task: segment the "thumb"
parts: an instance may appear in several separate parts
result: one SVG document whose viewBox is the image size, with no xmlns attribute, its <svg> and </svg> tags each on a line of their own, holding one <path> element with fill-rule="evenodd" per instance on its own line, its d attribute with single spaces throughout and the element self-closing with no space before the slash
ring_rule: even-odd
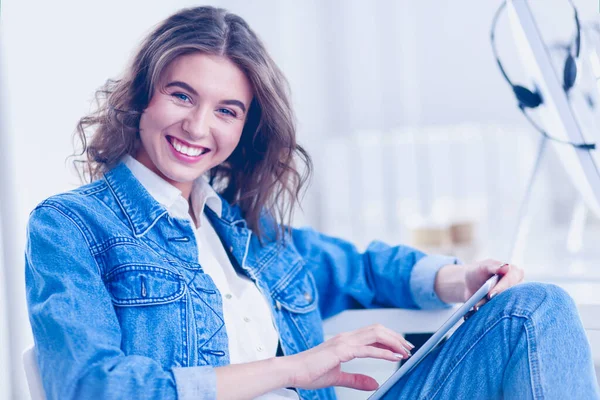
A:
<svg viewBox="0 0 600 400">
<path fill-rule="evenodd" d="M 487 272 L 492 275 L 495 274 L 504 275 L 508 272 L 510 268 L 510 264 L 506 263 L 502 263 L 498 262 L 497 264 L 487 264 L 486 267 Z"/>
<path fill-rule="evenodd" d="M 373 378 L 369 376 L 362 374 L 356 374 L 341 372 L 335 386 L 341 386 L 361 390 L 369 391 L 376 390 L 379 386 L 378 382 Z"/>
</svg>

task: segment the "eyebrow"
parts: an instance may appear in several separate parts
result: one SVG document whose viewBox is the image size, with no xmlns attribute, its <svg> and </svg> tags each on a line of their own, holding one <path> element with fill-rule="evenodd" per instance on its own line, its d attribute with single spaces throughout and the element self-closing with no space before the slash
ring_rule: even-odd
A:
<svg viewBox="0 0 600 400">
<path fill-rule="evenodd" d="M 231 105 L 238 106 L 242 111 L 244 114 L 246 111 L 246 109 L 244 105 L 241 101 L 237 100 L 224 100 L 220 102 L 226 105 Z"/>
<path fill-rule="evenodd" d="M 190 85 L 184 82 L 180 81 L 174 81 L 167 84 L 164 88 L 175 87 L 179 87 L 192 93 L 193 95 L 198 96 L 197 91 L 193 89 Z M 229 99 L 227 100 L 222 100 L 220 103 L 227 105 L 231 105 L 239 107 L 245 114 L 246 108 L 243 102 L 233 99 Z"/>
</svg>

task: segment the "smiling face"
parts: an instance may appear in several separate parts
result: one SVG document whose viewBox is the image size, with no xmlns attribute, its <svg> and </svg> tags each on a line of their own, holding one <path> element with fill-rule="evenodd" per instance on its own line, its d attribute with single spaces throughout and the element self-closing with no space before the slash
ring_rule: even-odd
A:
<svg viewBox="0 0 600 400">
<path fill-rule="evenodd" d="M 163 70 L 149 103 L 141 117 L 139 125 L 141 145 L 134 157 L 143 164 L 182 191 L 183 197 L 188 198 L 194 180 L 209 170 L 225 161 L 233 152 L 240 140 L 252 98 L 252 89 L 247 77 L 235 64 L 225 57 L 209 55 L 201 53 L 194 53 L 178 57 Z"/>
</svg>

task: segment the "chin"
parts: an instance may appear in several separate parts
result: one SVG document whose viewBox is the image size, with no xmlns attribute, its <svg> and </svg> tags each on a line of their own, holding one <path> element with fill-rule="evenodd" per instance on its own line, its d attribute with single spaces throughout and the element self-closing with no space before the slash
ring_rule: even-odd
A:
<svg viewBox="0 0 600 400">
<path fill-rule="evenodd" d="M 181 183 L 187 183 L 195 181 L 198 177 L 202 175 L 202 173 L 193 173 L 189 172 L 185 173 L 177 172 L 176 172 L 168 174 L 163 174 L 167 177 L 172 181 L 174 182 Z"/>
</svg>

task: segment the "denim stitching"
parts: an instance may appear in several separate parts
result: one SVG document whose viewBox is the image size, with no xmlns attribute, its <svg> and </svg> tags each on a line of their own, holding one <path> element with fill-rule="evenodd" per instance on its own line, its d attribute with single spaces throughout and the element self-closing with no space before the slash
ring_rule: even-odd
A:
<svg viewBox="0 0 600 400">
<path fill-rule="evenodd" d="M 276 284 L 272 286 L 271 291 L 271 295 L 274 296 L 288 285 L 292 280 L 294 278 L 301 272 L 303 264 L 300 262 L 294 264 L 290 270 L 289 273 L 279 280 Z"/>
<path fill-rule="evenodd" d="M 199 300 L 203 302 L 213 313 L 218 319 L 220 322 L 220 324 L 216 329 L 212 336 L 211 336 L 200 346 L 198 346 L 198 353 L 203 360 L 208 364 L 208 362 L 202 353 L 201 349 L 205 347 L 207 344 L 209 342 L 222 330 L 225 324 L 223 318 L 215 311 L 213 307 L 204 301 L 201 296 L 198 295 Z M 192 286 L 191 290 L 195 291 Z"/>
<path fill-rule="evenodd" d="M 434 385 L 437 389 L 430 398 L 428 394 L 423 397 L 425 399 L 434 399 L 442 388 L 452 372 L 456 370 L 457 366 L 462 362 L 467 355 L 479 342 L 486 334 L 503 320 L 513 318 L 513 317 L 526 319 L 526 323 L 531 320 L 531 316 L 544 302 L 547 296 L 546 294 L 538 306 L 533 310 L 525 310 L 517 307 L 510 311 L 504 311 L 498 320 L 484 331 L 477 340 L 473 342 L 471 346 L 462 355 L 462 356 L 447 373 L 445 377 L 438 385 Z M 530 375 L 532 379 L 532 388 L 534 388 L 532 375 Z M 528 341 L 528 349 L 529 347 L 529 337 L 527 337 Z M 531 360 L 529 353 L 528 354 L 528 359 Z M 539 376 L 539 372 L 536 368 L 536 372 Z M 535 346 L 533 351 L 536 351 Z"/>
<path fill-rule="evenodd" d="M 86 227 L 85 223 L 80 219 L 78 215 L 74 213 L 60 203 L 50 200 L 48 200 L 43 203 L 44 206 L 51 207 L 59 211 L 74 222 L 86 239 L 89 248 L 93 247 L 94 238 L 90 231 Z"/>
<path fill-rule="evenodd" d="M 300 336 L 305 345 L 305 349 L 310 349 L 310 346 L 303 332 L 303 331 L 298 324 L 295 318 L 294 319 L 294 315 L 298 315 L 291 312 L 288 312 L 288 314 L 290 319 L 293 323 L 297 330 L 300 334 Z M 301 315 L 305 315 L 307 314 L 303 314 Z"/>
<path fill-rule="evenodd" d="M 185 295 L 185 286 L 180 284 L 180 288 L 176 294 L 167 297 L 155 298 L 155 300 L 141 299 L 118 299 L 113 297 L 112 300 L 113 304 L 120 307 L 133 307 L 141 305 L 162 305 L 171 303 L 180 299 Z"/>
<path fill-rule="evenodd" d="M 127 237 L 118 237 L 113 237 L 99 244 L 95 244 L 92 249 L 95 255 L 99 255 L 114 247 L 122 245 L 130 245 L 135 246 L 141 249 L 145 248 L 139 245 L 137 241 L 131 238 Z"/>
<path fill-rule="evenodd" d="M 127 264 L 122 264 L 114 268 L 104 276 L 104 280 L 110 280 L 116 275 L 126 272 L 137 271 L 149 271 L 161 273 L 165 274 L 178 279 L 179 280 L 184 280 L 183 276 L 179 273 L 168 270 L 159 265 L 154 265 L 150 263 L 125 263 Z"/>
<path fill-rule="evenodd" d="M 191 262 L 187 260 L 181 258 L 176 254 L 173 253 L 159 244 L 153 240 L 149 238 L 144 236 L 139 238 L 145 243 L 147 247 L 152 249 L 157 255 L 161 255 L 153 246 L 149 245 L 152 244 L 161 250 L 168 254 L 182 264 L 185 268 L 193 270 L 201 269 L 197 262 Z M 196 254 L 197 252 L 197 246 L 196 248 Z M 196 259 L 197 261 L 197 256 Z"/>
<path fill-rule="evenodd" d="M 180 312 L 182 324 L 182 363 L 184 367 L 189 365 L 188 356 L 188 345 L 187 340 L 188 342 L 187 325 L 187 315 L 186 311 L 187 301 L 181 301 L 180 308 Z"/>
<path fill-rule="evenodd" d="M 528 357 L 529 361 L 531 385 L 534 399 L 544 399 L 543 390 L 541 385 L 541 381 L 539 363 L 539 359 L 537 351 L 537 343 L 535 339 L 535 335 L 533 334 L 534 328 L 533 320 L 527 319 L 525 325 L 525 329 L 528 345 Z"/>
<path fill-rule="evenodd" d="M 309 292 L 310 291 L 312 295 L 312 300 L 304 305 L 296 305 L 295 302 L 287 302 L 282 298 L 281 293 L 285 288 L 286 284 L 281 290 L 279 287 L 283 285 L 278 283 L 278 287 L 277 291 L 273 290 L 272 297 L 277 300 L 281 303 L 283 307 L 290 311 L 297 313 L 307 313 L 312 311 L 317 308 L 318 304 L 318 291 L 316 287 L 316 283 L 313 276 L 309 271 L 305 271 L 305 276 L 303 279 L 308 281 Z M 294 274 L 286 283 L 288 283 L 293 278 L 297 278 L 299 271 L 298 274 Z M 298 296 L 303 296 L 303 293 L 299 293 Z M 297 295 L 294 299 L 298 297 Z"/>
<path fill-rule="evenodd" d="M 113 195 L 116 200 L 116 202 L 122 211 L 130 225 L 133 230 L 133 233 L 136 238 L 140 237 L 139 236 L 135 230 L 135 226 L 130 216 L 124 207 L 119 200 L 119 197 L 116 192 L 111 186 L 107 176 L 105 174 L 104 178 L 107 183 L 107 186 L 109 190 Z"/>
<path fill-rule="evenodd" d="M 103 191 L 107 189 L 106 184 L 102 181 L 97 181 L 98 183 L 97 187 L 93 186 L 87 189 L 88 190 L 79 191 L 80 194 L 84 196 L 92 196 Z"/>
<path fill-rule="evenodd" d="M 92 246 L 87 236 L 84 231 L 84 228 L 80 227 L 78 223 L 69 215 L 62 210 L 62 207 L 57 207 L 56 208 L 57 204 L 53 202 L 44 202 L 43 204 L 35 208 L 40 209 L 46 207 L 53 209 L 61 214 L 66 218 L 72 222 L 75 227 L 79 230 L 86 243 L 92 259 L 93 259 L 97 269 L 98 274 L 100 275 L 102 274 L 100 266 L 94 255 L 91 250 Z"/>
<path fill-rule="evenodd" d="M 123 307 L 142 305 L 157 305 L 170 303 L 179 299 L 185 294 L 186 288 L 183 277 L 170 271 L 164 269 L 160 267 L 148 266 L 149 265 L 126 264 L 115 269 L 106 275 L 105 281 L 112 281 L 116 276 L 126 272 L 146 271 L 151 272 L 156 272 L 176 278 L 176 283 L 178 284 L 178 288 L 176 292 L 169 296 L 139 299 L 122 299 L 114 297 L 111 292 L 112 304 Z"/>
</svg>

